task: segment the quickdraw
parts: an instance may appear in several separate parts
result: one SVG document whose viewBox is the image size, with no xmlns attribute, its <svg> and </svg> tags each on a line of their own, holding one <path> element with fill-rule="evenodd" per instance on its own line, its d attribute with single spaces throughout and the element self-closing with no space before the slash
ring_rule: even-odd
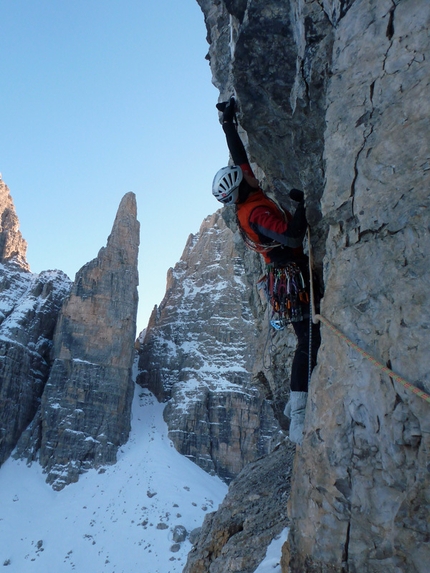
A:
<svg viewBox="0 0 430 573">
<path fill-rule="evenodd" d="M 268 273 L 266 277 L 267 283 L 267 293 L 272 309 L 272 317 L 270 321 L 271 326 L 278 330 L 284 329 L 286 325 L 292 322 L 298 322 L 304 320 L 303 311 L 303 305 L 309 304 L 309 296 L 306 290 L 305 283 L 303 276 L 297 264 L 293 263 L 288 263 L 282 267 L 269 267 Z"/>
</svg>

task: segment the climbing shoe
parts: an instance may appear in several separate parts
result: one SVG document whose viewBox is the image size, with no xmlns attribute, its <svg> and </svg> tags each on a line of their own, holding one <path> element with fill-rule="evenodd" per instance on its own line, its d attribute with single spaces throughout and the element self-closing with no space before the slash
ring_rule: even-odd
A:
<svg viewBox="0 0 430 573">
<path fill-rule="evenodd" d="M 301 203 L 300 202 L 304 201 L 304 194 L 301 190 L 293 188 L 290 192 L 289 195 L 289 196 L 293 201 L 297 202 Z"/>
<path fill-rule="evenodd" d="M 307 392 L 296 392 L 292 391 L 290 394 L 290 417 L 289 440 L 297 445 L 301 445 L 303 438 L 303 433 L 305 417 L 306 406 L 308 394 Z"/>
</svg>

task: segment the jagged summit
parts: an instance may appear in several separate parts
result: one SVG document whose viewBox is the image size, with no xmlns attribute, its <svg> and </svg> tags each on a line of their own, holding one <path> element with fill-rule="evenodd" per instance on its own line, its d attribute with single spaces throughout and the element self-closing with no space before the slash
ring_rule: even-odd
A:
<svg viewBox="0 0 430 573">
<path fill-rule="evenodd" d="M 98 256 L 78 271 L 70 295 L 65 301 L 59 317 L 54 338 L 53 351 L 54 363 L 42 398 L 40 415 L 37 421 L 41 428 L 40 463 L 48 473 L 48 481 L 58 489 L 78 479 L 79 474 L 89 468 L 116 462 L 117 447 L 127 440 L 130 428 L 131 404 L 134 389 L 131 374 L 136 326 L 137 305 L 139 226 L 135 194 L 129 192 L 121 201 L 106 247 L 100 249 Z"/>
<path fill-rule="evenodd" d="M 249 287 L 241 254 L 236 247 L 234 235 L 218 211 L 203 221 L 198 234 L 189 237 L 180 261 L 169 272 L 165 297 L 149 323 L 140 352 L 138 383 L 150 389 L 161 401 L 168 401 L 165 414 L 170 436 L 177 449 L 207 471 L 215 473 L 227 481 L 231 481 L 247 463 L 269 452 L 279 432 L 279 427 L 264 393 L 251 382 L 258 341 L 249 296 Z"/>
<path fill-rule="evenodd" d="M 137 293 L 138 277 L 137 268 L 139 241 L 139 227 L 136 198 L 133 193 L 127 193 L 121 201 L 106 246 L 101 248 L 96 258 L 86 264 L 77 272 L 70 296 L 64 305 L 59 320 L 54 341 L 54 352 L 58 359 L 78 359 L 120 367 L 129 367 L 134 343 L 138 297 Z"/>
<path fill-rule="evenodd" d="M 26 259 L 27 243 L 22 236 L 19 227 L 19 221 L 16 213 L 14 204 L 8 187 L 3 181 L 0 175 L 0 263 L 14 263 L 20 268 L 25 271 L 30 271 L 30 267 Z"/>
</svg>

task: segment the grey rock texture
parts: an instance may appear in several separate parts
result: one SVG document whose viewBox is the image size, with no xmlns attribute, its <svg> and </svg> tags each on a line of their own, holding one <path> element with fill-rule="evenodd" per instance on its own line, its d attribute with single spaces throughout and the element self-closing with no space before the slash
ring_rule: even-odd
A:
<svg viewBox="0 0 430 573">
<path fill-rule="evenodd" d="M 427 262 L 430 243 L 428 230 L 429 186 L 430 36 L 430 4 L 407 0 L 400 2 L 355 2 L 336 29 L 331 79 L 327 96 L 327 129 L 325 134 L 326 186 L 322 202 L 323 216 L 331 222 L 325 266 L 326 292 L 322 313 L 358 344 L 413 384 L 430 391 L 428 284 L 430 276 Z M 426 572 L 430 559 L 430 477 L 429 466 L 430 428 L 430 406 L 381 373 L 326 330 L 310 400 L 311 409 L 306 439 L 296 463 L 297 478 L 293 487 L 292 510 L 291 562 L 298 571 L 303 566 L 305 554 L 311 556 L 309 570 L 320 571 L 330 564 L 337 570 L 383 572 Z M 338 95 L 347 92 L 350 104 L 345 106 Z M 315 511 L 320 505 L 328 509 Z"/>
<path fill-rule="evenodd" d="M 265 556 L 267 545 L 289 525 L 286 507 L 290 489 L 290 482 L 293 451 L 288 442 L 284 442 L 269 456 L 248 464 L 231 484 L 227 495 L 217 511 L 207 515 L 194 546 L 189 554 L 184 573 L 219 573 L 230 572 L 253 573 Z"/>
<path fill-rule="evenodd" d="M 169 273 L 166 294 L 160 306 L 153 311 L 140 352 L 138 383 L 154 392 L 158 399 L 168 401 L 165 411 L 165 418 L 169 427 L 169 435 L 178 450 L 207 471 L 218 475 L 228 482 L 237 475 L 246 463 L 270 451 L 277 439 L 279 427 L 263 387 L 257 388 L 252 381 L 255 352 L 259 339 L 250 305 L 250 290 L 242 260 L 236 248 L 234 235 L 217 212 L 204 221 L 198 234 L 190 236 L 180 261 Z"/>
<path fill-rule="evenodd" d="M 291 186 L 304 189 L 317 270 L 326 285 L 322 313 L 358 344 L 418 387 L 430 391 L 428 360 L 429 293 L 428 245 L 429 129 L 429 43 L 430 5 L 426 0 L 270 1 L 255 0 L 246 2 L 199 0 L 208 29 L 209 55 L 214 82 L 222 100 L 234 93 L 238 99 L 240 127 L 261 182 L 282 202 Z M 423 573 L 430 563 L 429 524 L 429 405 L 376 369 L 323 326 L 323 340 L 311 385 L 303 446 L 296 452 L 290 505 L 291 531 L 283 562 L 283 572 Z"/>
<path fill-rule="evenodd" d="M 0 405 L 1 417 L 0 440 L 0 465 L 4 462 L 15 447 L 22 433 L 33 418 L 40 404 L 40 399 L 50 371 L 52 342 L 54 331 L 60 308 L 71 287 L 71 281 L 60 271 L 46 271 L 38 275 L 24 271 L 14 263 L 5 263 L 0 266 Z"/>
<path fill-rule="evenodd" d="M 52 346 L 52 341 L 59 310 L 70 289 L 71 281 L 60 271 L 45 271 L 38 275 L 30 273 L 26 257 L 27 245 L 19 229 L 19 222 L 9 190 L 0 177 L 0 409 L 1 413 L 0 430 L 0 465 L 7 459 L 17 443 L 22 433 L 33 418 L 38 408 L 43 390 L 48 377 L 51 364 L 50 354 Z"/>
<path fill-rule="evenodd" d="M 85 265 L 77 274 L 70 294 L 65 301 L 58 320 L 53 343 L 54 362 L 42 396 L 39 412 L 20 440 L 20 453 L 32 459 L 36 454 L 47 475 L 47 481 L 57 490 L 78 479 L 79 474 L 89 468 L 116 462 L 117 447 L 127 440 L 130 427 L 130 415 L 133 386 L 131 371 L 134 355 L 134 343 L 136 327 L 138 273 L 137 262 L 139 239 L 139 224 L 136 218 L 136 200 L 133 193 L 128 193 L 122 200 L 106 247 L 101 249 L 97 258 Z"/>
<path fill-rule="evenodd" d="M 287 194 L 292 187 L 301 188 L 305 191 L 308 217 L 313 226 L 315 236 L 323 239 L 315 241 L 316 261 L 321 267 L 326 226 L 321 220 L 320 198 L 324 187 L 324 159 L 325 100 L 333 42 L 333 26 L 320 2 L 289 1 L 281 3 L 275 0 L 246 2 L 213 2 L 209 0 L 197 0 L 203 11 L 208 29 L 209 55 L 214 85 L 220 89 L 220 100 L 226 100 L 234 93 L 239 104 L 240 133 L 248 147 L 249 155 L 256 173 L 267 192 L 281 202 L 292 206 Z M 238 18 L 239 6 L 242 16 Z"/>
<path fill-rule="evenodd" d="M 2 179 L 0 174 L 0 263 L 13 262 L 23 270 L 29 271 L 30 270 L 26 257 L 27 243 L 23 238 L 19 229 L 19 222 L 9 189 Z"/>
</svg>

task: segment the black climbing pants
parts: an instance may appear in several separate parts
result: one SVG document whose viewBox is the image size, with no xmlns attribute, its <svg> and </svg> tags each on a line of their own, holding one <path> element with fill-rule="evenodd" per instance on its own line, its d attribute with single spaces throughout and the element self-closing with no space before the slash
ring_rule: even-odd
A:
<svg viewBox="0 0 430 573">
<path fill-rule="evenodd" d="M 302 321 L 292 323 L 297 339 L 297 345 L 292 365 L 290 387 L 291 385 L 291 391 L 308 392 L 308 381 L 310 376 L 309 369 L 309 322 L 310 318 Z M 312 335 L 311 358 L 310 366 L 312 371 L 316 363 L 317 352 L 321 342 L 320 331 L 320 327 L 319 323 L 315 324 L 312 323 Z"/>
</svg>

